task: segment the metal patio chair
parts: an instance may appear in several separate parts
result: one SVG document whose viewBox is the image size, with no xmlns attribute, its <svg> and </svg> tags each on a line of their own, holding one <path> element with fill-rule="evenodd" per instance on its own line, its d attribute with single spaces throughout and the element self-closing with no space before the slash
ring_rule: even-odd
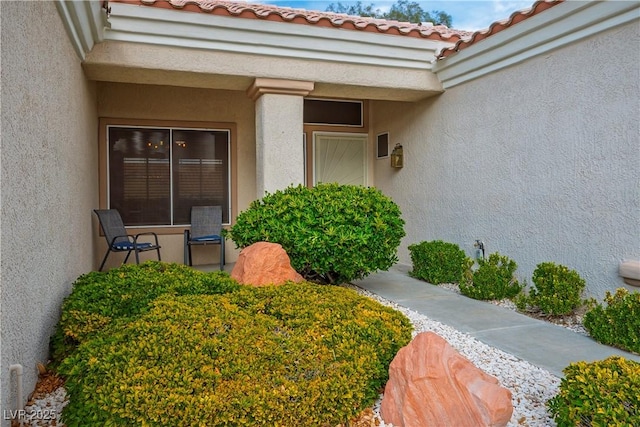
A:
<svg viewBox="0 0 640 427">
<path fill-rule="evenodd" d="M 160 249 L 161 247 L 158 242 L 157 234 L 153 232 L 147 232 L 134 235 L 127 234 L 127 232 L 120 214 L 117 209 L 96 209 L 94 211 L 98 218 L 108 246 L 108 249 L 98 271 L 102 271 L 108 257 L 111 252 L 128 252 L 123 262 L 124 265 L 133 251 L 135 254 L 136 263 L 139 264 L 139 253 L 152 250 L 157 250 L 158 261 L 161 261 Z M 142 236 L 152 236 L 155 242 L 139 242 L 138 239 Z"/>
<path fill-rule="evenodd" d="M 221 206 L 193 206 L 191 209 L 191 229 L 184 230 L 184 264 L 192 267 L 192 245 L 220 245 L 220 270 L 224 270 L 225 260 L 225 239 L 222 233 L 222 210 Z"/>
</svg>

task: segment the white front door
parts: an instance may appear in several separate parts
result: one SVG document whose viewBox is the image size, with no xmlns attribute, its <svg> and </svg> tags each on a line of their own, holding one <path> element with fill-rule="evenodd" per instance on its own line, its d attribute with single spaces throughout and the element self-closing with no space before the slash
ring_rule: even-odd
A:
<svg viewBox="0 0 640 427">
<path fill-rule="evenodd" d="M 367 186 L 367 158 L 366 151 L 368 136 L 364 134 L 314 132 L 313 137 L 313 184 L 324 183 L 332 183 Z"/>
</svg>

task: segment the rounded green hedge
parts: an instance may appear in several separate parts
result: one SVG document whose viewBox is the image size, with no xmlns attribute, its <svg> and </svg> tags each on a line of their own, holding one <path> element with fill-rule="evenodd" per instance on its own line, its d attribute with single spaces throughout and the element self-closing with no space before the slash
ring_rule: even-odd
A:
<svg viewBox="0 0 640 427">
<path fill-rule="evenodd" d="M 546 403 L 554 419 L 559 427 L 588 426 L 640 426 L 640 363 L 635 362 L 621 357 L 613 356 L 601 361 L 573 363 L 563 370 L 565 377 L 561 381 L 560 392 Z"/>
<path fill-rule="evenodd" d="M 519 294 L 523 288 L 520 284 L 515 276 L 515 272 L 517 268 L 517 263 L 513 260 L 496 252 L 489 255 L 488 259 L 478 259 L 479 268 L 471 274 L 471 282 L 465 281 L 461 281 L 460 286 L 461 293 L 469 297 L 480 300 L 498 300 L 506 298 L 512 298 Z"/>
<path fill-rule="evenodd" d="M 528 295 L 522 293 L 516 299 L 516 304 L 520 310 L 526 310 L 529 308 L 536 308 L 549 315 L 563 315 L 572 313 L 578 308 L 586 302 L 581 298 L 586 285 L 585 281 L 576 270 L 572 270 L 565 266 L 551 262 L 544 262 L 537 265 L 532 277 L 533 285 L 529 290 Z"/>
<path fill-rule="evenodd" d="M 602 343 L 640 354 L 640 292 L 629 293 L 625 288 L 618 288 L 614 295 L 606 291 L 605 306 L 597 303 L 585 314 L 583 323 L 592 338 Z"/>
<path fill-rule="evenodd" d="M 240 285 L 226 273 L 217 271 L 208 273 L 198 271 L 181 264 L 149 261 L 139 265 L 127 264 L 106 272 L 91 272 L 81 276 L 74 282 L 71 294 L 63 301 L 61 318 L 51 341 L 51 350 L 54 363 L 58 362 L 68 355 L 81 343 L 91 338 L 99 331 L 122 319 L 127 320 L 147 311 L 151 302 L 161 295 L 221 294 L 239 289 Z"/>
<path fill-rule="evenodd" d="M 253 425 L 294 426 L 334 426 L 349 419 L 371 405 L 375 400 L 388 377 L 388 367 L 396 352 L 411 340 L 411 324 L 402 314 L 348 289 L 331 286 L 320 287 L 304 282 L 277 287 L 245 288 L 225 295 L 163 296 L 153 302 L 150 310 L 118 328 L 107 330 L 80 345 L 77 350 L 60 365 L 59 371 L 65 378 L 70 402 L 63 412 L 63 419 L 68 427 L 89 425 L 204 426 L 249 426 Z"/>
<path fill-rule="evenodd" d="M 264 241 L 281 244 L 290 258 L 293 268 L 309 281 L 321 283 L 339 284 L 362 278 L 377 270 L 388 270 L 397 260 L 396 252 L 404 233 L 399 207 L 389 198 L 376 189 L 358 186 L 331 184 L 320 184 L 312 188 L 302 186 L 292 187 L 273 193 L 253 202 L 248 209 L 238 215 L 236 222 L 226 233 L 240 249 L 257 242 Z"/>
<path fill-rule="evenodd" d="M 473 263 L 466 255 L 464 251 L 456 244 L 437 240 L 432 241 L 424 241 L 419 243 L 413 244 L 408 247 L 412 261 L 413 269 L 408 273 L 413 277 L 423 280 L 435 285 L 442 283 L 457 283 L 461 282 Z"/>
</svg>

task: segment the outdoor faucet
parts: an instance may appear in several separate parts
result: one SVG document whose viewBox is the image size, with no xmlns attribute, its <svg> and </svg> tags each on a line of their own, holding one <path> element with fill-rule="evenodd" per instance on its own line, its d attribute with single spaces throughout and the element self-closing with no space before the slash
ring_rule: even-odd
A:
<svg viewBox="0 0 640 427">
<path fill-rule="evenodd" d="M 479 249 L 477 250 L 482 253 L 482 259 L 485 259 L 485 249 L 484 242 L 480 240 L 475 240 L 474 247 Z"/>
</svg>

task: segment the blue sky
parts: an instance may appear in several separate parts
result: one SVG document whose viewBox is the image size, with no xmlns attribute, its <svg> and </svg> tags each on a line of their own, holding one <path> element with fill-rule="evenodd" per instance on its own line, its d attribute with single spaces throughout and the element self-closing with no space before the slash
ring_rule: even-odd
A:
<svg viewBox="0 0 640 427">
<path fill-rule="evenodd" d="M 491 23 L 508 18 L 515 11 L 527 8 L 534 4 L 534 0 L 528 0 L 524 1 L 516 0 L 451 0 L 427 1 L 409 0 L 418 2 L 425 11 L 443 10 L 452 16 L 453 28 L 464 30 L 478 30 L 487 28 Z M 266 3 L 281 6 L 324 11 L 332 3 L 339 3 L 336 1 L 272 0 L 249 0 L 255 3 Z M 364 5 L 374 4 L 374 8 L 384 11 L 388 10 L 395 0 L 361 0 Z M 342 0 L 342 4 L 356 3 L 351 0 Z"/>
</svg>

